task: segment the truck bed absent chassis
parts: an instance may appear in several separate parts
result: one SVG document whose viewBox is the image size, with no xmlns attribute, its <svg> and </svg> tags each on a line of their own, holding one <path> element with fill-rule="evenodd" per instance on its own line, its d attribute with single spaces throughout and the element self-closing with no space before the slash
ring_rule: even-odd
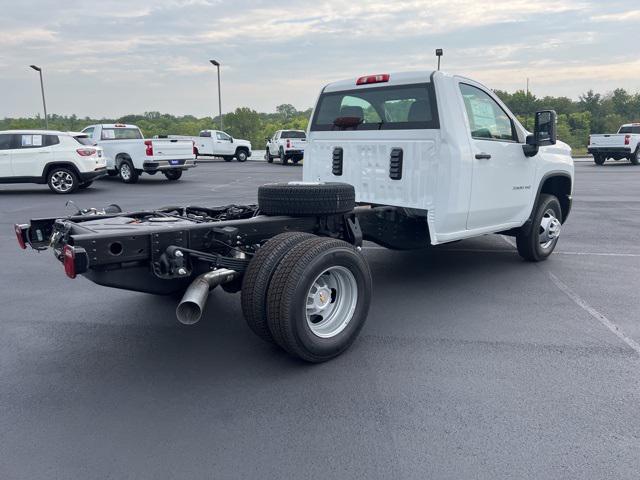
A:
<svg viewBox="0 0 640 480">
<path fill-rule="evenodd" d="M 261 215 L 256 205 L 232 206 L 212 208 L 194 207 L 169 207 L 157 210 L 112 214 L 95 214 L 73 216 L 63 219 L 33 219 L 29 225 L 19 225 L 24 242 L 37 249 L 52 247 L 57 258 L 63 262 L 65 246 L 73 249 L 75 260 L 74 273 L 83 275 L 99 285 L 157 294 L 169 294 L 184 291 L 197 275 L 215 268 L 229 268 L 242 273 L 259 246 L 274 236 L 287 231 L 297 231 L 343 239 L 359 247 L 365 239 L 388 247 L 402 249 L 427 247 L 429 237 L 426 217 L 406 215 L 403 209 L 384 206 L 359 206 L 347 214 L 299 217 Z"/>
</svg>

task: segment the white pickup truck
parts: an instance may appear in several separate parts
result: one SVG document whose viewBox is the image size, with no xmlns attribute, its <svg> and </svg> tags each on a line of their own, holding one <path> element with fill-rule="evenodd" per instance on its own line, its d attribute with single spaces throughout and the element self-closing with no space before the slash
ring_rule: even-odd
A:
<svg viewBox="0 0 640 480">
<path fill-rule="evenodd" d="M 145 139 L 140 129 L 136 125 L 116 124 L 100 124 L 88 126 L 83 131 L 95 144 L 101 146 L 107 159 L 107 168 L 110 176 L 119 175 L 123 183 L 137 183 L 140 174 L 147 173 L 153 175 L 161 171 L 170 180 L 177 180 L 181 177 L 184 170 L 195 167 L 194 143 L 190 140 L 166 139 Z"/>
<path fill-rule="evenodd" d="M 100 212 L 64 218 L 39 219 L 14 226 L 19 246 L 41 249 L 50 246 L 70 278 L 82 275 L 100 285 L 158 294 L 185 293 L 175 312 L 183 325 L 199 322 L 211 290 L 220 284 L 227 292 L 241 291 L 241 307 L 248 325 L 259 337 L 306 361 L 322 362 L 341 354 L 352 344 L 365 324 L 372 295 L 372 279 L 362 247 L 365 240 L 393 249 L 416 249 L 492 233 L 515 237 L 518 252 L 526 261 L 545 261 L 554 250 L 571 209 L 574 169 L 570 147 L 556 139 L 556 114 L 552 111 L 536 112 L 534 133 L 529 133 L 490 89 L 472 80 L 438 71 L 373 75 L 331 83 L 322 90 L 310 121 L 302 182 L 267 184 L 258 188 L 258 205 L 228 205 L 223 207 L 150 205 L 148 210 L 125 213 Z"/>
<path fill-rule="evenodd" d="M 304 151 L 306 144 L 306 133 L 301 130 L 277 130 L 271 138 L 267 139 L 265 158 L 267 162 L 272 163 L 275 156 L 279 157 L 282 164 L 286 165 L 290 158 L 295 165 L 304 157 Z"/>
<path fill-rule="evenodd" d="M 640 164 L 640 123 L 622 124 L 617 134 L 604 134 L 590 135 L 588 152 L 593 155 L 594 160 L 597 165 L 603 165 L 607 159 L 619 160 L 624 158 L 629 160 L 634 165 Z"/>
<path fill-rule="evenodd" d="M 252 148 L 251 143 L 247 140 L 233 138 L 233 137 L 225 132 L 216 130 L 202 130 L 197 137 L 188 137 L 194 141 L 195 147 L 195 153 L 199 156 L 213 156 L 220 157 L 229 163 L 234 157 L 240 162 L 244 162 L 251 156 Z"/>
</svg>

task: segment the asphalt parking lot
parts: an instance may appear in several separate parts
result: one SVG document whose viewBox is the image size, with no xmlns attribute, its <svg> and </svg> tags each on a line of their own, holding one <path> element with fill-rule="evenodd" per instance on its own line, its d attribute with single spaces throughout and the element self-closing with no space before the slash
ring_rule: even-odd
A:
<svg viewBox="0 0 640 480">
<path fill-rule="evenodd" d="M 322 365 L 305 365 L 257 339 L 244 324 L 237 295 L 214 291 L 203 321 L 192 327 L 181 326 L 174 317 L 175 300 L 103 288 L 82 279 L 68 280 L 50 252 L 19 251 L 11 226 L 34 217 L 63 215 L 68 198 L 83 208 L 117 203 L 128 209 L 183 203 L 209 205 L 256 201 L 257 184 L 300 179 L 302 168 L 257 162 L 211 162 L 185 174 L 181 182 L 169 183 L 161 176 L 143 176 L 138 185 L 125 185 L 112 178 L 96 182 L 92 188 L 68 197 L 55 196 L 44 186 L 0 186 L 0 297 L 0 479 L 73 478 L 261 478 L 534 479 L 587 478 L 637 479 L 640 471 L 640 241 L 640 168 L 624 164 L 577 163 L 574 208 L 553 258 L 542 264 L 525 264 L 502 236 L 490 236 L 417 252 L 394 252 L 370 246 L 365 251 L 374 275 L 374 295 L 368 322 L 355 345 L 338 359 Z"/>
</svg>

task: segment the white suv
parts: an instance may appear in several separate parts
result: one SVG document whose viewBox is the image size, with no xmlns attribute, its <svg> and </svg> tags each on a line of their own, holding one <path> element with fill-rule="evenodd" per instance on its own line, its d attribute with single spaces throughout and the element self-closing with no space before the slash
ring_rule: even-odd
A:
<svg viewBox="0 0 640 480">
<path fill-rule="evenodd" d="M 106 161 L 101 148 L 93 145 L 86 135 L 77 133 L 35 130 L 12 130 L 10 131 L 0 131 L 0 183 L 24 183 L 47 184 L 52 191 L 59 194 L 68 194 L 89 187 L 94 180 L 107 174 Z"/>
</svg>

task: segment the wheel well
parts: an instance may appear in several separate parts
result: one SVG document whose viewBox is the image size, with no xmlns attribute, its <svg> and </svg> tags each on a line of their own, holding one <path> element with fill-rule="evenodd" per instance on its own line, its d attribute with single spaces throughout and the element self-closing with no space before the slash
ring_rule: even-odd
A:
<svg viewBox="0 0 640 480">
<path fill-rule="evenodd" d="M 236 154 L 241 151 L 245 151 L 248 155 L 249 150 L 248 147 L 244 146 L 240 146 L 236 148 Z"/>
<path fill-rule="evenodd" d="M 52 168 L 59 167 L 63 167 L 68 168 L 74 172 L 79 180 L 80 174 L 78 168 L 74 164 L 70 162 L 54 162 L 46 165 L 43 171 L 43 176 L 46 180 Z"/>
<path fill-rule="evenodd" d="M 119 167 L 120 163 L 125 160 L 127 160 L 131 161 L 131 156 L 126 153 L 120 153 L 116 155 L 115 158 L 116 167 Z"/>
<path fill-rule="evenodd" d="M 565 221 L 569 213 L 571 207 L 570 203 L 571 187 L 571 179 L 563 175 L 559 175 L 546 178 L 541 188 L 540 193 L 552 194 L 557 197 L 562 210 L 563 223 Z"/>
</svg>

